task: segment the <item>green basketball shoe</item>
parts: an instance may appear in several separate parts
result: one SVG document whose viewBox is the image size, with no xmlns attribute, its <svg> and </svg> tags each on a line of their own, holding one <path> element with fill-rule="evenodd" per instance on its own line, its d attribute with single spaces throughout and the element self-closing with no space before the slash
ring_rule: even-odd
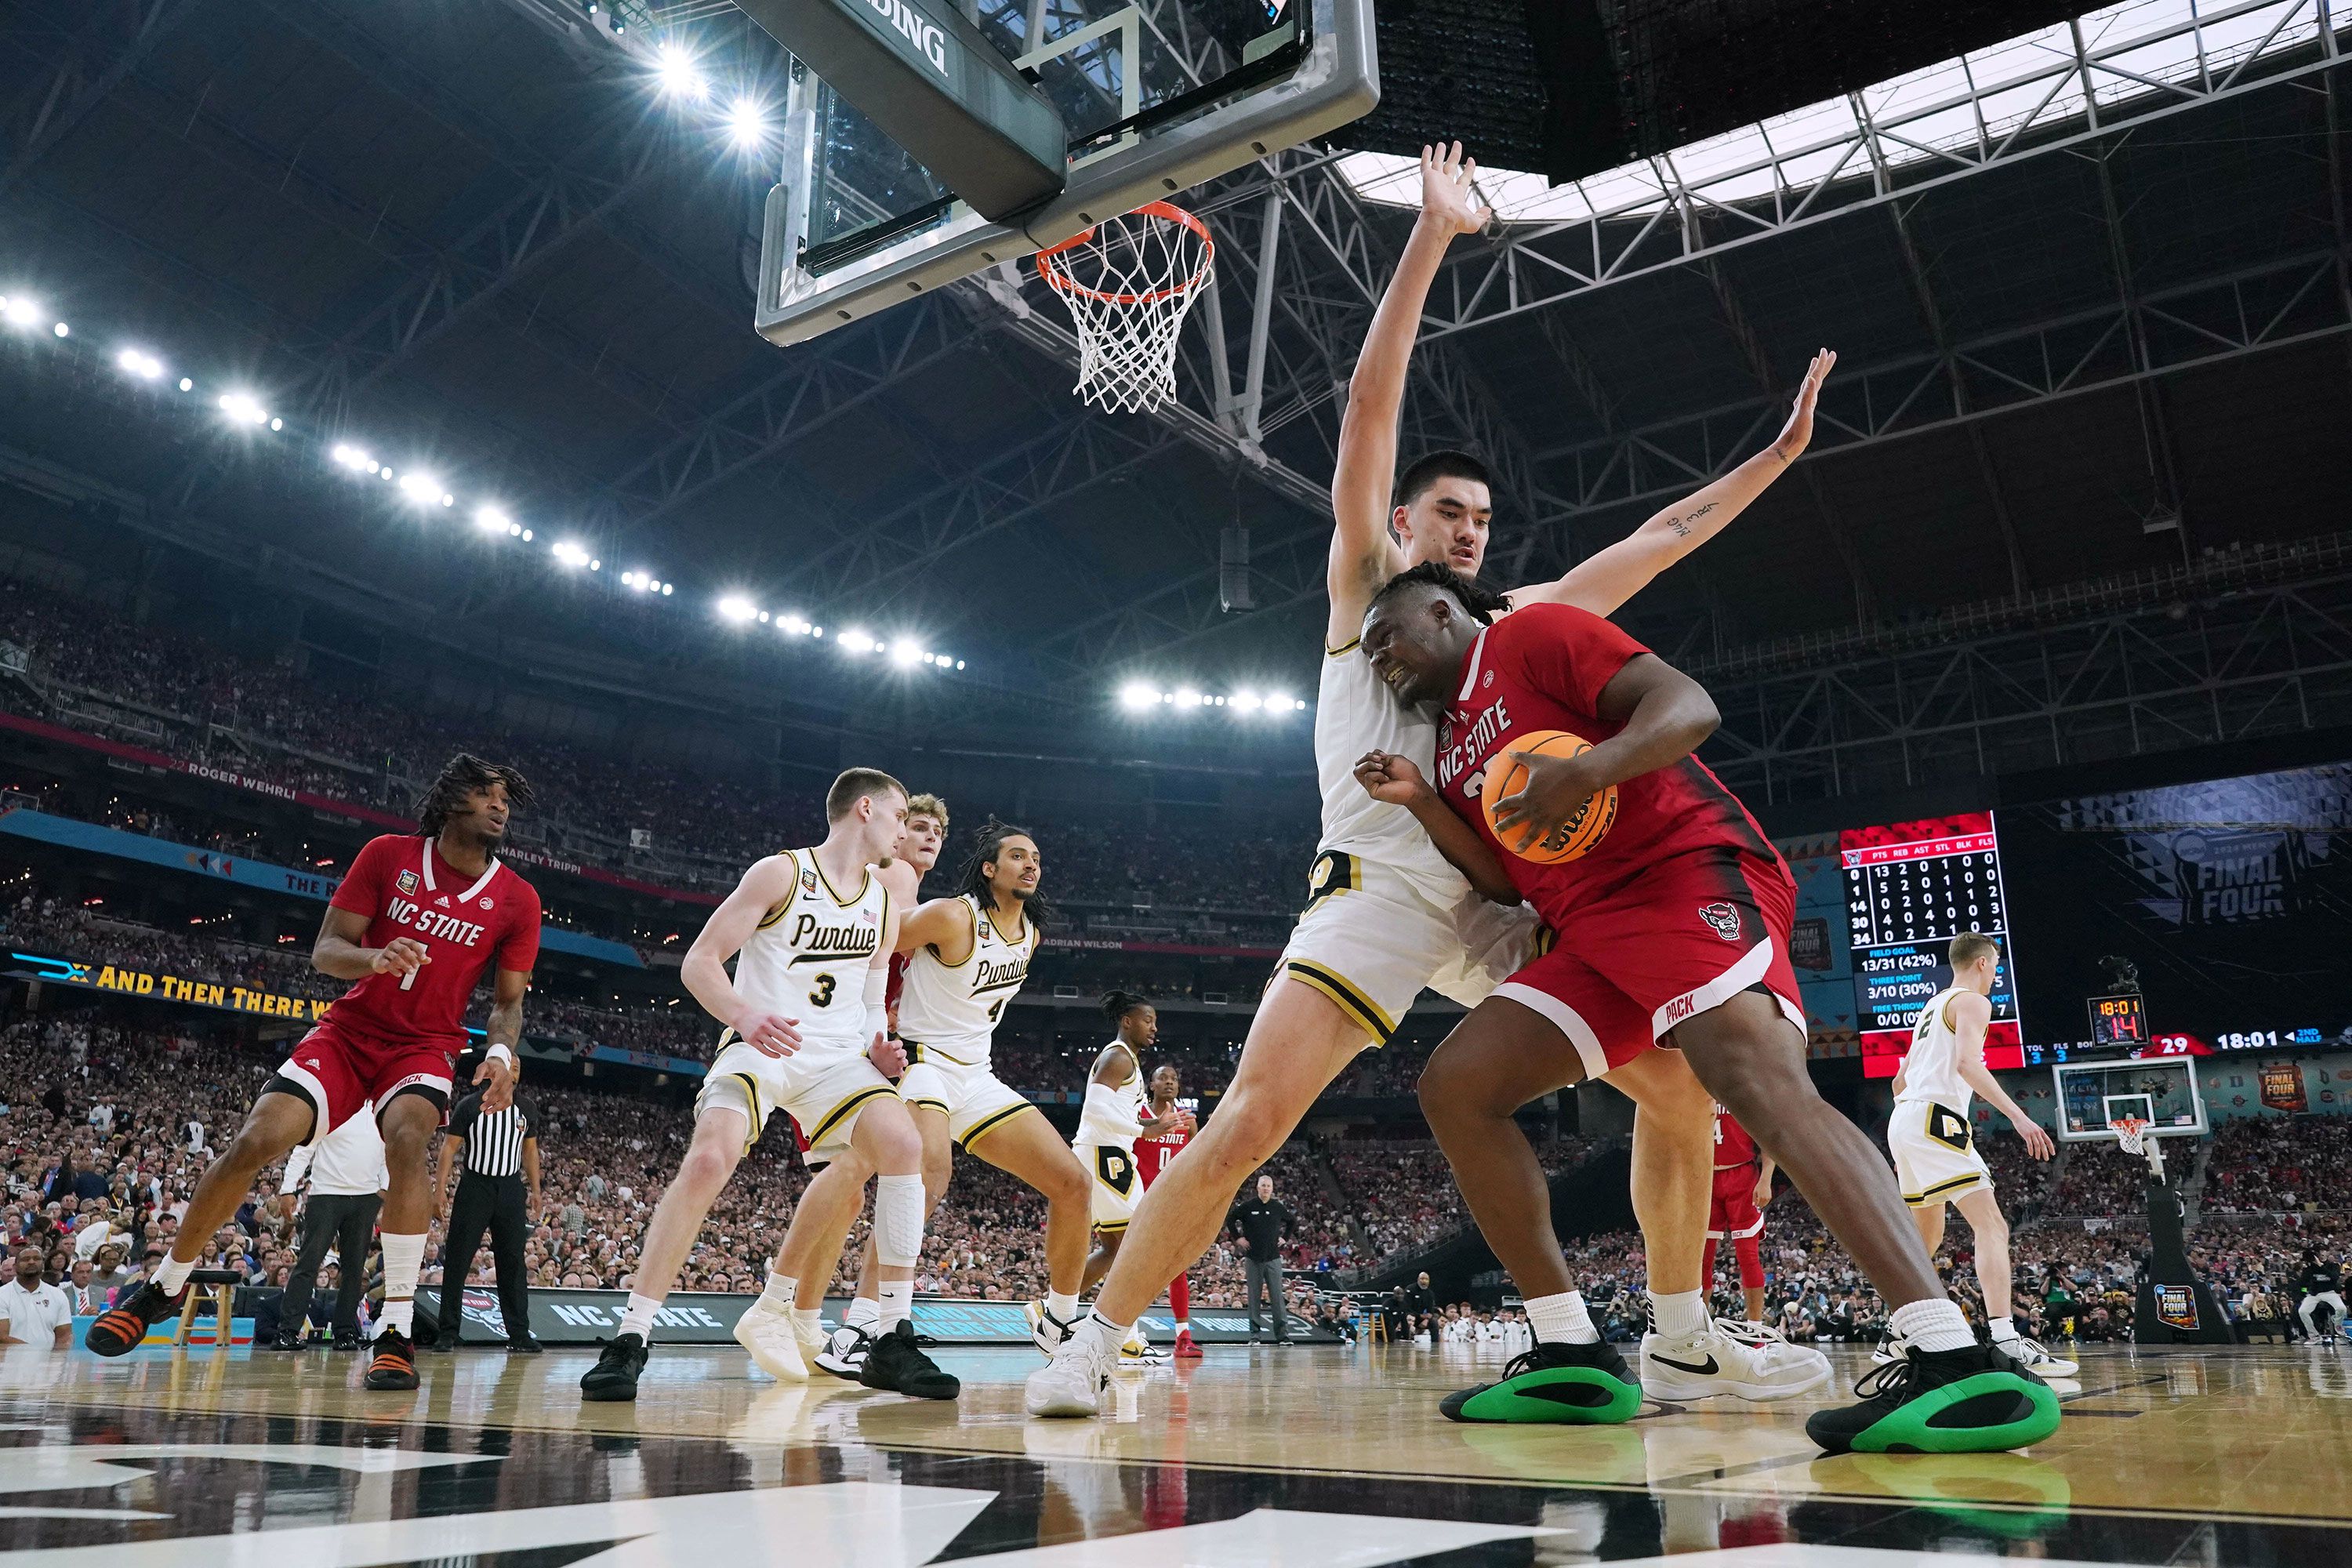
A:
<svg viewBox="0 0 2352 1568">
<path fill-rule="evenodd" d="M 2048 1438 L 2062 1420 L 2059 1402 L 2046 1383 L 2003 1352 L 1990 1346 L 1973 1345 L 1935 1353 L 1910 1347 L 1904 1359 L 1875 1367 L 1855 1384 L 1860 1404 L 1815 1412 L 1807 1421 L 1807 1434 L 1830 1453 L 1975 1453 L 2021 1448 Z"/>
<path fill-rule="evenodd" d="M 1641 1390 L 1619 1352 L 1608 1343 L 1541 1342 L 1506 1363 L 1501 1380 L 1455 1393 L 1441 1402 L 1441 1413 L 1451 1420 L 1467 1423 L 1529 1423 L 1610 1425 L 1629 1421 L 1641 1406 Z"/>
</svg>

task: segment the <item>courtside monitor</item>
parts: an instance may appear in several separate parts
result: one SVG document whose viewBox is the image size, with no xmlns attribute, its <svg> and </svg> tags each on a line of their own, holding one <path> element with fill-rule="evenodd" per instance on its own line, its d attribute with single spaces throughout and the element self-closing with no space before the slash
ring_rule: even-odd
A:
<svg viewBox="0 0 2352 1568">
<path fill-rule="evenodd" d="M 786 108 L 781 175 L 766 204 L 755 326 L 772 342 L 795 343 L 1000 263 L 1019 262 L 1104 220 L 1180 193 L 1359 119 L 1379 100 L 1370 0 L 983 0 L 958 12 L 1062 117 L 1066 167 L 1062 192 L 1034 211 L 994 224 L 957 195 L 931 167 L 950 158 L 950 147 L 902 145 L 804 63 L 794 61 Z"/>
</svg>

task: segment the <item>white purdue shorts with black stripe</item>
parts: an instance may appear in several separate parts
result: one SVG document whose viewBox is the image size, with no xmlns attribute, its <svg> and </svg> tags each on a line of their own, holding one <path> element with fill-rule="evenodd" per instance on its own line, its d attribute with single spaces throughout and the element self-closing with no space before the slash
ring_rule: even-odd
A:
<svg viewBox="0 0 2352 1568">
<path fill-rule="evenodd" d="M 998 1079 L 988 1065 L 958 1061 L 910 1039 L 905 1043 L 911 1063 L 898 1083 L 900 1097 L 909 1105 L 931 1108 L 947 1115 L 950 1139 L 968 1152 L 980 1139 L 1030 1107 L 1024 1095 Z"/>
<path fill-rule="evenodd" d="M 1326 850 L 1318 856 L 1310 879 L 1310 901 L 1294 929 L 1276 972 L 1323 993 L 1370 1036 L 1374 1046 L 1384 1046 L 1423 990 L 1431 988 L 1465 1006 L 1475 1006 L 1538 952 L 1542 927 L 1525 906 L 1507 909 L 1472 895 L 1450 910 L 1429 899 L 1410 880 L 1389 868 L 1346 851 Z"/>
<path fill-rule="evenodd" d="M 730 1037 L 710 1067 L 697 1102 L 698 1113 L 716 1104 L 741 1110 L 749 1121 L 745 1150 L 759 1140 L 770 1114 L 784 1110 L 798 1124 L 814 1155 L 820 1147 L 835 1153 L 847 1145 L 858 1115 L 876 1099 L 896 1095 L 897 1090 L 861 1050 L 829 1044 L 805 1047 L 787 1057 L 772 1058 Z"/>
<path fill-rule="evenodd" d="M 1990 1191 L 1992 1184 L 1989 1168 L 1975 1144 L 1969 1117 L 1927 1100 L 1897 1101 L 1890 1120 L 1887 1140 L 1905 1204 L 1916 1208 L 1938 1205 L 1981 1188 Z"/>
<path fill-rule="evenodd" d="M 1131 1152 L 1110 1145 L 1090 1145 L 1073 1142 L 1073 1150 L 1090 1175 L 1090 1218 L 1095 1229 L 1111 1232 L 1124 1231 L 1142 1194 L 1142 1186 Z"/>
</svg>

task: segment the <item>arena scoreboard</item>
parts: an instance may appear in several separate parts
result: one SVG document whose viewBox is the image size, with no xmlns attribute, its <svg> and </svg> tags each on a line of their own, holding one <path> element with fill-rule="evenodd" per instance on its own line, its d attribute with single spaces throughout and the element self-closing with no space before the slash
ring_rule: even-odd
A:
<svg viewBox="0 0 2352 1568">
<path fill-rule="evenodd" d="M 2117 1047 L 2137 1051 L 2150 1045 L 2144 999 L 2137 994 L 2120 994 L 2086 999 L 2094 1047 Z"/>
<path fill-rule="evenodd" d="M 1893 1077 L 1898 1069 L 1922 1004 L 1951 983 L 1946 951 L 1952 936 L 1975 929 L 1994 939 L 2001 952 L 1986 1051 L 1987 1066 L 1998 1071 L 2024 1065 L 1997 834 L 1992 814 L 1984 812 L 1843 831 L 1840 839 L 1856 997 L 1856 1015 L 1866 1077 Z"/>
</svg>

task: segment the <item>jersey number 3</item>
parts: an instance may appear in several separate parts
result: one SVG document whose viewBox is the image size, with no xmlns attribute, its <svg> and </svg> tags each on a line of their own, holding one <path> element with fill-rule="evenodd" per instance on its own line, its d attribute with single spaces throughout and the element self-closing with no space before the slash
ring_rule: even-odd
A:
<svg viewBox="0 0 2352 1568">
<path fill-rule="evenodd" d="M 834 996 L 836 984 L 835 976 L 829 973 L 820 973 L 814 978 L 814 985 L 808 994 L 810 1003 L 814 1005 L 822 1008 L 829 1005 Z"/>
</svg>

